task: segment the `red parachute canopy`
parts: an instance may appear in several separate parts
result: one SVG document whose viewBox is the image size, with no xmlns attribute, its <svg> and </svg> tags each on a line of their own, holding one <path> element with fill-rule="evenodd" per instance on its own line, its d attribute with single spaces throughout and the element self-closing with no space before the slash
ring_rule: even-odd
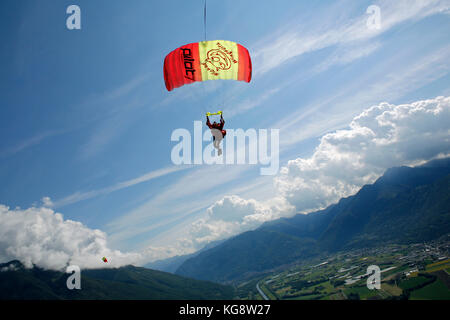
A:
<svg viewBox="0 0 450 320">
<path fill-rule="evenodd" d="M 251 78 L 252 70 L 251 58 L 247 49 L 241 45 L 234 42 L 221 40 L 215 40 L 188 44 L 174 50 L 165 57 L 164 66 L 164 77 L 167 90 L 171 91 L 175 88 L 198 81 L 215 80 L 236 80 L 250 82 Z"/>
</svg>

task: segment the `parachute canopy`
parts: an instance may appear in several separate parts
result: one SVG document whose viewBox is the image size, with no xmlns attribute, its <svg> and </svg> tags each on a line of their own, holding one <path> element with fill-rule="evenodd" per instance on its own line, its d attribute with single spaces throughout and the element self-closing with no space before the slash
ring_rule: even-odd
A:
<svg viewBox="0 0 450 320">
<path fill-rule="evenodd" d="M 252 70 L 251 58 L 247 49 L 241 45 L 234 42 L 222 40 L 215 40 L 188 44 L 174 50 L 165 57 L 164 66 L 164 74 L 165 84 L 168 91 L 197 81 L 216 80 L 220 79 L 225 80 L 236 80 L 250 82 L 251 78 Z"/>
</svg>

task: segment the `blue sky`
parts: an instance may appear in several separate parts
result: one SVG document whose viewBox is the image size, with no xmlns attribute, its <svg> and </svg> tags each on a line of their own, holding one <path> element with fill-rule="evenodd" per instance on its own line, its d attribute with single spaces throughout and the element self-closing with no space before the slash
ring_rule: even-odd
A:
<svg viewBox="0 0 450 320">
<path fill-rule="evenodd" d="M 325 134 L 347 128 L 353 119 L 371 106 L 386 102 L 395 105 L 450 95 L 450 35 L 449 1 L 323 1 L 310 3 L 305 1 L 208 1 L 207 38 L 236 41 L 249 49 L 253 64 L 252 83 L 225 81 L 198 83 L 167 92 L 164 85 L 162 70 L 165 55 L 181 45 L 204 40 L 203 0 L 181 1 L 62 1 L 7 1 L 0 2 L 0 98 L 0 203 L 13 209 L 45 206 L 63 214 L 64 218 L 80 222 L 88 228 L 101 230 L 107 234 L 110 247 L 124 251 L 141 251 L 152 247 L 165 248 L 184 238 L 190 241 L 173 249 L 170 254 L 187 252 L 204 244 L 197 233 L 192 233 L 192 226 L 214 214 L 208 207 L 224 204 L 224 197 L 233 196 L 254 201 L 253 206 L 281 193 L 273 178 L 259 175 L 259 165 L 178 167 L 171 164 L 170 153 L 175 144 L 169 140 L 173 129 L 184 128 L 193 131 L 193 120 L 204 121 L 204 112 L 223 109 L 228 128 L 280 128 L 280 166 L 286 166 L 289 160 L 311 158 Z M 75 3 L 81 8 L 82 30 L 66 29 L 66 7 Z M 365 10 L 373 3 L 381 8 L 381 30 L 369 30 L 365 24 L 369 16 Z M 156 250 L 151 259 L 169 255 Z M 235 232 L 230 231 L 207 239 L 222 238 Z M 381 169 L 395 163 L 382 162 Z M 303 210 L 294 204 L 292 212 Z M 44 196 L 52 200 L 43 204 Z"/>
</svg>

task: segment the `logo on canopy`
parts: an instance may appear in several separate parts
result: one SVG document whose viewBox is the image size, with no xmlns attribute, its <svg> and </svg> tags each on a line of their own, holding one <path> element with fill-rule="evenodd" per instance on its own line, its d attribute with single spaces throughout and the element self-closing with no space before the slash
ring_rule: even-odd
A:
<svg viewBox="0 0 450 320">
<path fill-rule="evenodd" d="M 228 70 L 233 66 L 231 65 L 235 64 L 239 62 L 234 58 L 232 50 L 229 50 L 218 42 L 216 43 L 218 48 L 209 50 L 206 55 L 205 61 L 201 63 L 212 75 L 217 76 L 221 70 Z"/>
</svg>

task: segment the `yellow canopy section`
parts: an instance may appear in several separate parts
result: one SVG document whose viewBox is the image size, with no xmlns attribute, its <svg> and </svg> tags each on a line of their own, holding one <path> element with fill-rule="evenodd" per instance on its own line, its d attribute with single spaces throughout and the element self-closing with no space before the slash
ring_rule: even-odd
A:
<svg viewBox="0 0 450 320">
<path fill-rule="evenodd" d="M 214 41 L 207 41 L 199 42 L 199 57 L 202 76 L 202 80 L 216 80 L 220 79 L 225 80 L 238 80 L 239 70 L 239 52 L 237 44 L 235 42 L 223 40 L 216 40 Z"/>
</svg>

